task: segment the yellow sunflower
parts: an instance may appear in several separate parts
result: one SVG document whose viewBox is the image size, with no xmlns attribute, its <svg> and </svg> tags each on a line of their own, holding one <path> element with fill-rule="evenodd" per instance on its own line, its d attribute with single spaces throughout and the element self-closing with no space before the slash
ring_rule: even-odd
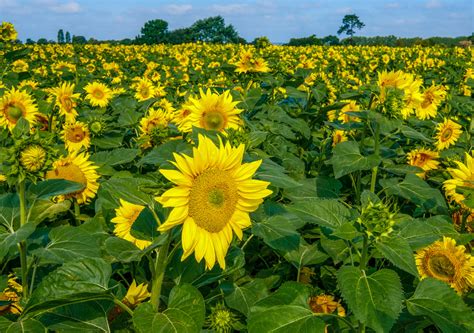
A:
<svg viewBox="0 0 474 333">
<path fill-rule="evenodd" d="M 90 132 L 87 125 L 81 122 L 77 122 L 73 123 L 66 123 L 61 134 L 67 150 L 70 152 L 78 151 L 82 148 L 88 149 L 90 146 Z"/>
<path fill-rule="evenodd" d="M 7 286 L 0 294 L 0 301 L 9 301 L 10 303 L 6 305 L 0 305 L 0 317 L 8 313 L 19 315 L 23 310 L 20 304 L 20 300 L 23 289 L 21 285 L 16 282 L 16 277 L 9 275 Z"/>
<path fill-rule="evenodd" d="M 120 199 L 120 207 L 115 209 L 116 213 L 116 217 L 110 220 L 113 223 L 115 223 L 114 234 L 119 237 L 124 239 L 132 243 L 142 250 L 151 244 L 151 242 L 146 240 L 142 240 L 138 239 L 131 235 L 131 231 L 133 224 L 136 220 L 142 211 L 146 207 L 139 205 L 133 204 L 122 199 Z"/>
<path fill-rule="evenodd" d="M 136 284 L 135 280 L 133 280 L 124 298 L 124 303 L 125 303 L 129 306 L 134 307 L 145 300 L 152 295 L 151 294 L 148 290 L 147 291 L 148 285 L 146 283 L 142 283 L 138 285 Z"/>
<path fill-rule="evenodd" d="M 140 124 L 139 128 L 140 132 L 139 140 L 143 140 L 142 147 L 144 148 L 148 148 L 158 141 L 166 139 L 168 137 L 168 133 L 167 128 L 169 123 L 167 114 L 163 110 L 159 109 L 149 109 L 148 115 L 140 120 Z"/>
<path fill-rule="evenodd" d="M 325 314 L 332 314 L 337 311 L 337 316 L 345 317 L 346 313 L 345 314 L 345 309 L 341 306 L 340 301 L 335 301 L 334 296 L 322 294 L 323 295 L 315 296 L 311 297 L 309 301 L 309 305 L 311 309 L 314 313 Z"/>
<path fill-rule="evenodd" d="M 134 87 L 136 92 L 134 96 L 137 100 L 141 102 L 149 99 L 153 97 L 155 93 L 155 89 L 153 83 L 149 80 L 145 78 L 141 79 L 136 83 Z"/>
<path fill-rule="evenodd" d="M 84 89 L 87 93 L 85 98 L 89 100 L 92 106 L 105 107 L 107 106 L 110 100 L 113 96 L 112 92 L 105 84 L 97 82 L 93 82 L 86 85 Z"/>
<path fill-rule="evenodd" d="M 9 22 L 3 22 L 0 26 L 0 41 L 4 41 L 4 42 L 16 40 L 18 35 L 16 30 L 15 29 L 13 24 Z"/>
<path fill-rule="evenodd" d="M 164 207 L 173 207 L 165 223 L 158 228 L 162 232 L 183 223 L 182 238 L 183 253 L 182 260 L 186 259 L 191 253 L 195 252 L 195 258 L 199 262 L 204 258 L 208 269 L 212 268 L 217 260 L 221 268 L 225 268 L 225 258 L 234 231 L 240 240 L 243 236 L 242 229 L 249 227 L 251 223 L 249 213 L 255 211 L 262 202 L 264 198 L 273 192 L 267 189 L 270 182 L 251 179 L 261 164 L 261 160 L 241 164 L 245 148 L 243 144 L 236 148 L 231 147 L 229 143 L 217 146 L 209 139 L 199 134 L 199 144 L 197 148 L 193 148 L 193 156 L 173 154 L 176 162 L 172 162 L 178 170 L 159 170 L 165 177 L 176 185 L 157 199 Z"/>
<path fill-rule="evenodd" d="M 27 92 L 18 90 L 14 88 L 6 92 L 0 100 L 0 126 L 5 127 L 12 131 L 18 120 L 22 117 L 29 121 L 31 127 L 33 125 L 37 122 L 37 115 L 39 115 L 38 109 L 32 97 Z"/>
<path fill-rule="evenodd" d="M 200 89 L 200 98 L 190 98 L 186 104 L 182 108 L 190 111 L 190 114 L 184 118 L 179 127 L 182 132 L 191 132 L 193 126 L 206 129 L 207 130 L 214 130 L 222 132 L 229 128 L 238 129 L 242 126 L 242 122 L 238 115 L 244 110 L 236 109 L 237 102 L 233 102 L 229 90 L 220 95 L 213 93 L 209 90 L 205 93 Z"/>
<path fill-rule="evenodd" d="M 465 188 L 474 189 L 474 164 L 473 157 L 466 153 L 465 156 L 465 164 L 459 161 L 455 161 L 458 167 L 459 168 L 448 168 L 447 170 L 453 178 L 445 181 L 444 180 L 443 187 L 449 200 L 453 200 L 464 208 L 468 208 L 462 202 L 467 198 L 462 194 L 457 191 L 458 188 Z"/>
<path fill-rule="evenodd" d="M 332 146 L 334 147 L 339 143 L 344 142 L 348 140 L 348 138 L 343 130 L 334 130 L 333 134 L 332 135 Z"/>
<path fill-rule="evenodd" d="M 66 122 L 74 122 L 78 114 L 75 108 L 76 108 L 77 104 L 76 100 L 80 97 L 79 93 L 74 94 L 74 90 L 75 84 L 65 82 L 57 87 L 50 89 L 50 93 L 55 99 L 55 104 L 59 109 L 60 115 L 66 116 Z"/>
<path fill-rule="evenodd" d="M 3 174 L 0 173 L 0 183 L 3 182 L 5 182 L 7 179 L 7 177 Z"/>
<path fill-rule="evenodd" d="M 25 149 L 21 151 L 20 156 L 20 163 L 23 168 L 30 172 L 37 172 L 45 166 L 46 162 L 47 154 L 46 150 L 42 147 L 38 145 L 30 145 Z"/>
<path fill-rule="evenodd" d="M 446 95 L 446 89 L 442 86 L 435 86 L 433 85 L 424 91 L 421 97 L 421 102 L 415 109 L 417 117 L 422 120 L 432 118 L 436 116 L 438 107 L 444 99 Z"/>
<path fill-rule="evenodd" d="M 438 168 L 440 162 L 436 160 L 439 158 L 439 153 L 428 149 L 421 148 L 419 149 L 415 149 L 409 152 L 407 155 L 408 164 L 410 165 L 419 167 L 425 171 L 425 172 L 416 174 L 423 178 L 425 175 L 426 170 L 427 171 L 433 170 Z"/>
<path fill-rule="evenodd" d="M 445 119 L 444 122 L 437 124 L 437 133 L 435 137 L 437 139 L 436 146 L 438 150 L 441 150 L 449 148 L 449 146 L 454 144 L 458 139 L 462 133 L 461 126 L 449 119 Z"/>
<path fill-rule="evenodd" d="M 76 182 L 83 185 L 83 189 L 65 196 L 61 196 L 60 199 L 64 199 L 75 198 L 79 204 L 86 203 L 95 196 L 99 187 L 97 180 L 100 177 L 96 170 L 98 167 L 93 164 L 89 159 L 89 155 L 85 153 L 73 153 L 65 157 L 64 157 L 53 163 L 53 170 L 47 172 L 45 178 L 46 179 L 63 179 Z"/>
<path fill-rule="evenodd" d="M 378 73 L 378 81 L 377 81 L 380 91 L 379 99 L 382 103 L 385 101 L 387 89 L 390 88 L 403 89 L 408 86 L 410 80 L 406 73 L 399 71 L 392 71 L 390 72 L 384 71 Z"/>
<path fill-rule="evenodd" d="M 431 277 L 446 282 L 460 294 L 464 293 L 474 286 L 474 259 L 470 254 L 466 253 L 466 249 L 463 245 L 456 246 L 455 240 L 444 236 L 442 241 L 437 241 L 430 245 L 418 251 L 415 256 L 417 266 L 421 279 Z"/>
</svg>

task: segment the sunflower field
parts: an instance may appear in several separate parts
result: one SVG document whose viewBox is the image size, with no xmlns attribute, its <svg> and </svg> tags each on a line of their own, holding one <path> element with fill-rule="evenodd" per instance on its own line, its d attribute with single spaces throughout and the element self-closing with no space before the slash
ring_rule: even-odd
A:
<svg viewBox="0 0 474 333">
<path fill-rule="evenodd" d="M 153 45 L 65 44 L 17 45 L 15 28 L 5 21 L 0 27 L 0 332 L 217 332 L 289 332 L 473 332 L 474 241 L 474 79 L 473 48 L 328 46 L 295 47 L 268 45 L 209 44 Z"/>
</svg>

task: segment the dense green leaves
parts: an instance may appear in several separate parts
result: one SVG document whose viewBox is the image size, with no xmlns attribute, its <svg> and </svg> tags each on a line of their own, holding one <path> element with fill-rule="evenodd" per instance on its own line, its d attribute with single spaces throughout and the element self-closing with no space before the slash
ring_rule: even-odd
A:
<svg viewBox="0 0 474 333">
<path fill-rule="evenodd" d="M 296 249 L 300 242 L 300 236 L 291 220 L 284 216 L 280 215 L 275 215 L 262 222 L 254 224 L 252 228 L 252 233 L 260 237 L 271 247 L 277 250 L 288 251 Z"/>
<path fill-rule="evenodd" d="M 353 141 L 347 141 L 339 144 L 334 148 L 333 153 L 333 157 L 327 163 L 332 164 L 335 178 L 337 179 L 343 176 L 351 173 L 355 171 L 368 170 L 376 166 L 380 163 L 380 158 L 372 155 L 367 157 L 362 155 L 360 151 L 359 144 Z"/>
<path fill-rule="evenodd" d="M 336 200 L 313 198 L 298 202 L 288 207 L 288 210 L 296 215 L 308 223 L 313 223 L 333 229 L 337 228 L 348 222 L 348 220 L 351 215 L 350 210 L 345 206 Z"/>
<path fill-rule="evenodd" d="M 396 266 L 415 276 L 418 276 L 418 272 L 412 250 L 407 240 L 399 237 L 390 237 L 388 238 L 383 238 L 376 243 L 376 247 L 382 254 L 386 258 Z"/>
</svg>

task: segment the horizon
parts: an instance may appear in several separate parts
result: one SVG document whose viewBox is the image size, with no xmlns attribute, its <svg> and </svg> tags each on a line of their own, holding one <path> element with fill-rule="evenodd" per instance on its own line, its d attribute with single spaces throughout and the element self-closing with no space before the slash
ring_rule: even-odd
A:
<svg viewBox="0 0 474 333">
<path fill-rule="evenodd" d="M 473 3 L 469 1 L 439 0 L 417 1 L 379 1 L 371 0 L 360 3 L 353 1 L 305 1 L 294 5 L 287 1 L 250 0 L 233 3 L 226 3 L 206 0 L 173 2 L 165 0 L 158 5 L 153 5 L 151 0 L 145 0 L 132 2 L 103 0 L 98 4 L 91 0 L 0 0 L 0 20 L 13 23 L 19 33 L 18 38 L 23 42 L 29 38 L 36 41 L 40 38 L 56 41 L 58 30 L 69 31 L 71 35 L 83 36 L 87 39 L 110 40 L 134 39 L 140 32 L 141 27 L 148 21 L 154 19 L 163 19 L 169 23 L 169 30 L 190 26 L 199 19 L 220 15 L 225 19 L 226 24 L 232 24 L 240 36 L 251 42 L 256 37 L 267 36 L 273 44 L 287 43 L 290 38 L 300 38 L 315 35 L 319 38 L 330 35 L 335 35 L 342 39 L 346 35 L 337 35 L 337 31 L 345 14 L 356 14 L 367 25 L 354 36 L 368 37 L 393 35 L 399 38 L 459 37 L 471 35 L 474 30 L 473 23 Z"/>
</svg>

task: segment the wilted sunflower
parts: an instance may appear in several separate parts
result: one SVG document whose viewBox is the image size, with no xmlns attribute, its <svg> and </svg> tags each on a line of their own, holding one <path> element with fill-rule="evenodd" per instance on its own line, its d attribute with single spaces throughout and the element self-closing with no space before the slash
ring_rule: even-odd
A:
<svg viewBox="0 0 474 333">
<path fill-rule="evenodd" d="M 437 133 L 435 137 L 437 139 L 436 146 L 438 150 L 441 150 L 449 148 L 449 146 L 454 144 L 458 139 L 462 133 L 461 126 L 449 119 L 445 119 L 444 122 L 437 124 Z"/>
<path fill-rule="evenodd" d="M 337 311 L 337 315 L 343 317 L 346 315 L 345 310 L 340 304 L 340 302 L 335 300 L 334 296 L 322 294 L 318 296 L 314 296 L 309 299 L 309 305 L 311 309 L 314 313 L 321 314 L 332 314 Z"/>
<path fill-rule="evenodd" d="M 459 161 L 455 161 L 458 167 L 459 168 L 448 168 L 447 170 L 453 178 L 445 181 L 444 181 L 443 185 L 446 195 L 449 199 L 454 201 L 463 207 L 466 207 L 463 202 L 466 198 L 463 194 L 456 190 L 464 188 L 474 189 L 474 164 L 473 157 L 466 153 L 465 156 L 465 164 Z"/>
<path fill-rule="evenodd" d="M 85 98 L 89 100 L 92 106 L 106 107 L 113 96 L 112 92 L 105 84 L 97 82 L 93 82 L 86 85 L 84 89 L 87 93 Z"/>
<path fill-rule="evenodd" d="M 9 22 L 3 22 L 0 26 L 0 42 L 3 41 L 3 42 L 12 41 L 16 40 L 18 35 L 16 30 L 15 29 L 13 24 Z"/>
<path fill-rule="evenodd" d="M 423 177 L 425 176 L 425 173 L 427 171 L 433 170 L 438 168 L 440 162 L 436 160 L 439 158 L 439 153 L 428 149 L 421 148 L 419 149 L 414 149 L 407 154 L 408 165 L 416 166 L 424 170 L 425 172 L 417 174 L 418 176 Z"/>
<path fill-rule="evenodd" d="M 75 85 L 71 83 L 64 82 L 60 86 L 53 88 L 49 90 L 52 95 L 55 99 L 55 104 L 59 109 L 59 114 L 66 117 L 66 122 L 74 122 L 78 114 L 75 108 L 77 104 L 76 100 L 80 97 L 79 93 L 74 94 L 74 89 Z"/>
<path fill-rule="evenodd" d="M 0 301 L 7 301 L 11 303 L 4 305 L 0 305 L 0 317 L 8 313 L 19 315 L 23 310 L 19 303 L 21 294 L 23 289 L 21 285 L 16 282 L 16 277 L 9 275 L 7 286 L 0 294 Z"/>
<path fill-rule="evenodd" d="M 174 207 L 165 223 L 158 228 L 162 232 L 183 223 L 182 238 L 183 253 L 182 260 L 186 259 L 193 251 L 198 262 L 204 258 L 208 269 L 212 268 L 217 260 L 221 267 L 225 269 L 225 257 L 232 238 L 232 230 L 240 240 L 243 234 L 241 230 L 251 225 L 249 213 L 255 211 L 262 202 L 264 198 L 273 192 L 266 188 L 271 183 L 252 179 L 262 160 L 241 164 L 245 147 L 242 143 L 238 148 L 231 147 L 229 143 L 217 146 L 209 139 L 199 134 L 199 144 L 197 148 L 193 148 L 193 156 L 173 154 L 176 162 L 172 162 L 178 170 L 159 170 L 163 175 L 177 186 L 170 189 L 157 199 L 164 207 Z"/>
<path fill-rule="evenodd" d="M 0 101 L 0 126 L 7 127 L 10 131 L 15 127 L 18 120 L 22 117 L 30 122 L 30 126 L 34 125 L 37 121 L 36 116 L 39 114 L 37 106 L 31 96 L 27 92 L 18 90 L 12 88 L 4 94 Z"/>
<path fill-rule="evenodd" d="M 85 153 L 71 153 L 70 155 L 61 158 L 57 161 L 53 163 L 53 170 L 47 172 L 45 178 L 46 179 L 63 179 L 76 182 L 82 184 L 84 188 L 74 193 L 63 196 L 59 199 L 64 199 L 75 198 L 78 204 L 86 203 L 95 196 L 99 186 L 97 181 L 100 176 L 96 171 L 97 167 L 89 159 L 89 155 Z"/>
<path fill-rule="evenodd" d="M 461 245 L 457 246 L 455 240 L 444 236 L 442 241 L 437 241 L 429 246 L 417 251 L 415 257 L 417 266 L 421 279 L 431 277 L 446 282 L 460 294 L 467 291 L 474 286 L 474 259 L 470 254 L 466 253 L 465 247 Z"/>
<path fill-rule="evenodd" d="M 88 149 L 90 145 L 90 133 L 87 125 L 81 122 L 77 122 L 73 123 L 66 123 L 61 134 L 67 150 L 70 152 L 78 151 L 82 148 Z"/>
<path fill-rule="evenodd" d="M 236 108 L 237 102 L 233 102 L 232 97 L 228 90 L 221 95 L 213 93 L 209 90 L 205 93 L 200 89 L 200 98 L 190 98 L 182 108 L 190 111 L 190 114 L 184 118 L 179 127 L 182 132 L 191 132 L 193 126 L 206 129 L 207 130 L 215 130 L 221 132 L 229 128 L 238 129 L 242 126 L 242 122 L 238 115 L 243 111 Z"/>
<path fill-rule="evenodd" d="M 124 303 L 128 305 L 129 306 L 134 307 L 145 300 L 152 295 L 147 291 L 148 286 L 146 283 L 142 283 L 138 285 L 137 285 L 135 280 L 133 280 L 124 298 Z"/>
<path fill-rule="evenodd" d="M 115 223 L 114 234 L 132 243 L 142 250 L 151 244 L 151 242 L 146 240 L 142 240 L 138 239 L 131 235 L 131 231 L 133 224 L 136 220 L 142 211 L 146 207 L 139 205 L 133 204 L 122 199 L 120 199 L 120 207 L 115 209 L 116 213 L 116 217 L 112 218 L 110 222 Z"/>
<path fill-rule="evenodd" d="M 446 95 L 446 89 L 442 86 L 435 86 L 433 85 L 424 91 L 421 97 L 421 102 L 416 109 L 416 116 L 422 120 L 432 118 L 437 115 L 437 110 L 439 105 L 444 99 Z"/>
</svg>

